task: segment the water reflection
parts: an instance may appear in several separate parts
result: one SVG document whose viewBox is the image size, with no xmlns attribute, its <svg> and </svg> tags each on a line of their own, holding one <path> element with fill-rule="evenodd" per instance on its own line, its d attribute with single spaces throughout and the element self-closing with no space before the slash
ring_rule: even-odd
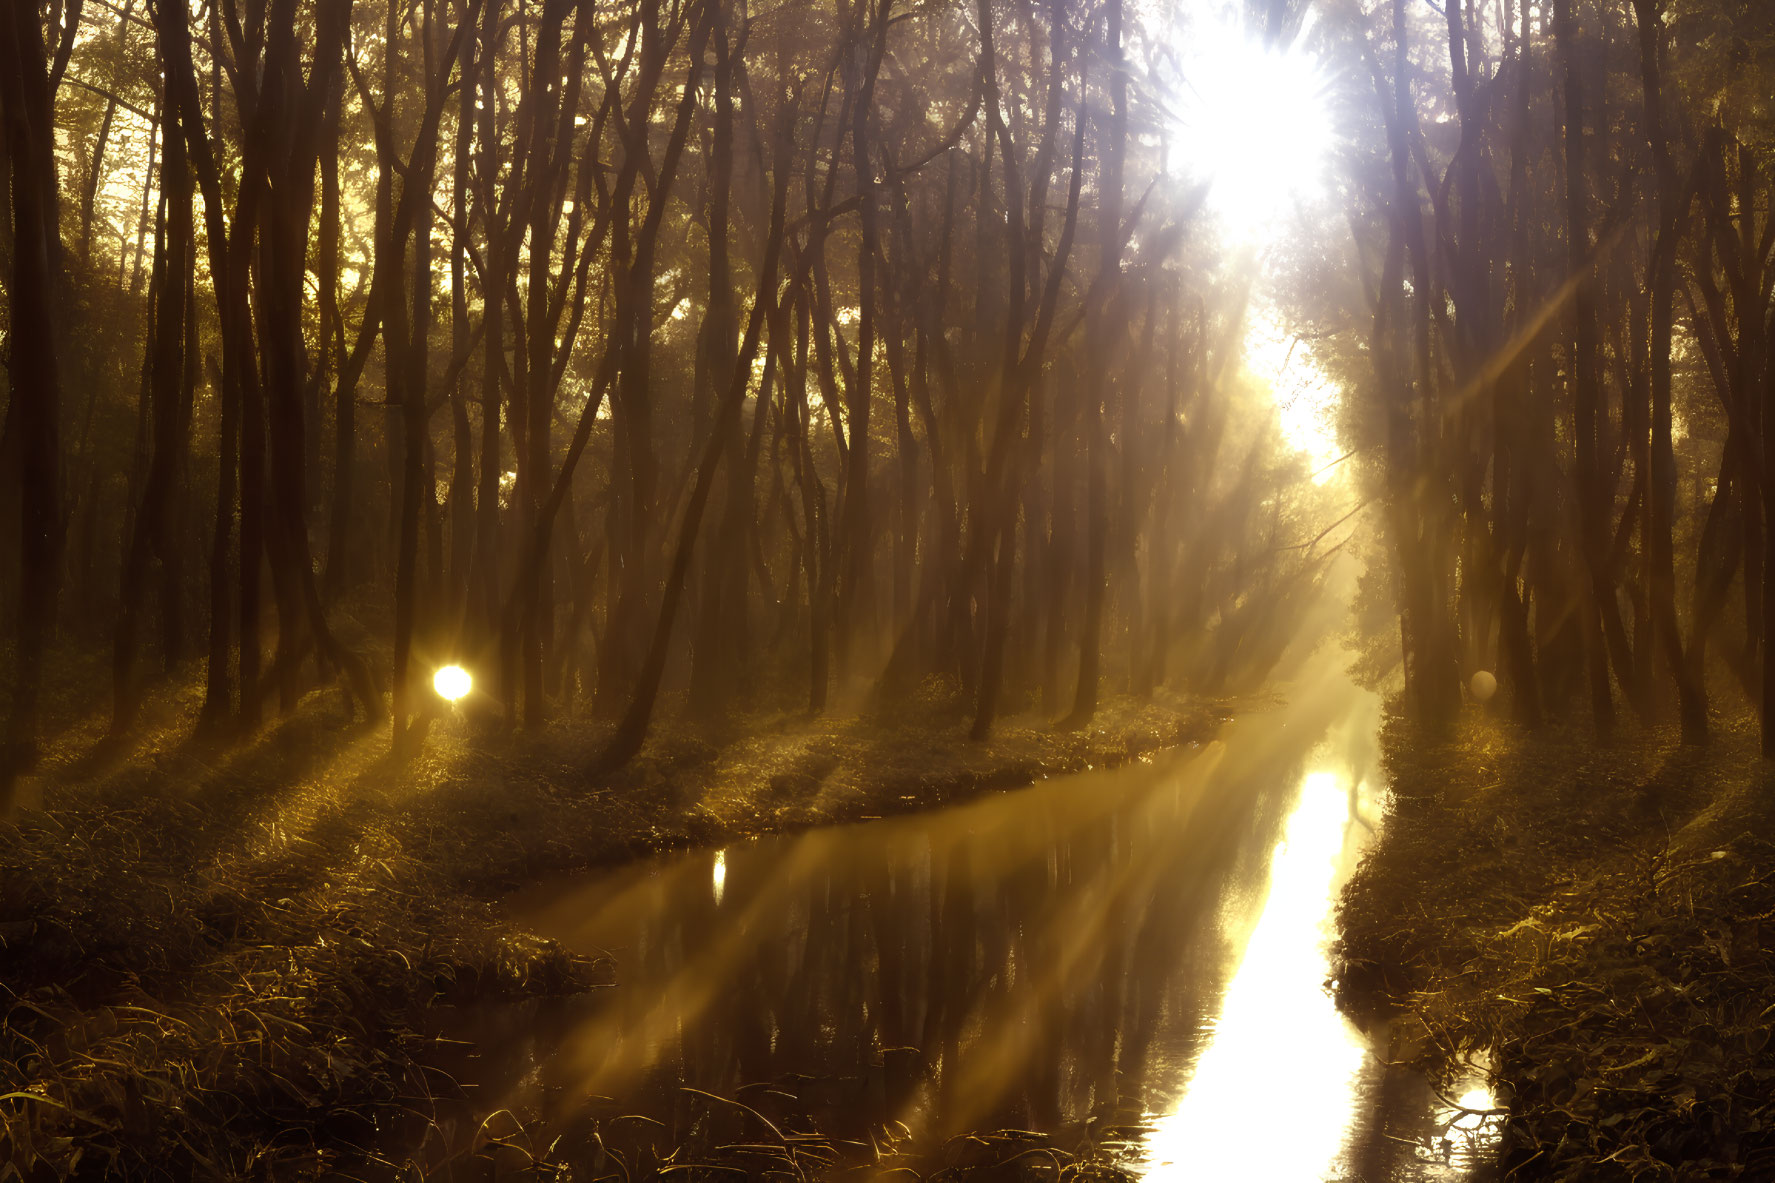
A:
<svg viewBox="0 0 1775 1183">
<path fill-rule="evenodd" d="M 1361 1086 L 1368 1059 L 1368 1041 L 1338 1014 L 1324 985 L 1334 893 L 1346 869 L 1349 795 L 1335 773 L 1317 770 L 1306 777 L 1271 862 L 1268 898 L 1211 1027 L 1211 1036 L 1176 1107 L 1156 1125 L 1145 1154 L 1149 1178 L 1161 1180 L 1200 1176 L 1295 1181 L 1325 1178 L 1332 1171 L 1362 1099 Z M 1248 1125 L 1249 1113 L 1279 1090 L 1289 1099 L 1285 1137 L 1266 1139 L 1259 1154 L 1250 1142 L 1227 1134 Z M 1277 1051 L 1285 1049 L 1287 1068 L 1278 1081 Z"/>
<path fill-rule="evenodd" d="M 534 892 L 512 903 L 521 923 L 581 950 L 613 953 L 623 984 L 582 998 L 457 1016 L 453 1029 L 480 1049 L 452 1072 L 479 1085 L 478 1109 L 508 1107 L 565 1124 L 589 1112 L 642 1112 L 660 1122 L 661 1146 L 674 1145 L 691 1120 L 680 1085 L 747 1097 L 780 1121 L 862 1141 L 897 1122 L 930 1139 L 985 1126 L 1099 1132 L 1110 1119 L 1145 1130 L 1129 1139 L 1129 1164 L 1153 1175 L 1314 1180 L 1353 1170 L 1368 1180 L 1438 1178 L 1401 1145 L 1432 1146 L 1433 1104 L 1382 1070 L 1364 1038 L 1337 1013 L 1324 987 L 1332 901 L 1378 814 L 1369 788 L 1379 707 L 1330 656 L 1311 662 L 1281 707 L 1236 722 L 1208 747 L 1153 763 L 1059 781 L 936 813 L 691 852 Z"/>
</svg>

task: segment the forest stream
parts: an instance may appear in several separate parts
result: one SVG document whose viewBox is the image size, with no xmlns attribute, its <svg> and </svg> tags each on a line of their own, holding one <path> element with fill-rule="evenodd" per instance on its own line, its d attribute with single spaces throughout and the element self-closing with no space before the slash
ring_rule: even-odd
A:
<svg viewBox="0 0 1775 1183">
<path fill-rule="evenodd" d="M 650 1116 L 668 1148 L 687 1132 L 695 1089 L 740 1098 L 790 1094 L 847 1138 L 896 1121 L 927 1143 L 968 1131 L 1010 1128 L 1071 1132 L 1144 1177 L 1430 1181 L 1469 1179 L 1495 1134 L 1486 1118 L 1459 1110 L 1492 1106 L 1477 1077 L 1440 1099 L 1420 1077 L 1385 1066 L 1385 1030 L 1361 1031 L 1336 1009 L 1328 987 L 1335 896 L 1381 821 L 1383 786 L 1374 763 L 1381 698 L 1350 683 L 1343 653 L 1321 652 L 1274 707 L 1230 722 L 1213 743 L 1115 770 L 1097 770 L 935 812 L 670 854 L 601 875 L 546 882 L 508 900 L 514 921 L 583 953 L 609 952 L 619 984 L 575 997 L 442 1013 L 465 1054 L 448 1067 L 484 1111 L 541 1112 L 555 1128 L 585 1114 Z"/>
</svg>

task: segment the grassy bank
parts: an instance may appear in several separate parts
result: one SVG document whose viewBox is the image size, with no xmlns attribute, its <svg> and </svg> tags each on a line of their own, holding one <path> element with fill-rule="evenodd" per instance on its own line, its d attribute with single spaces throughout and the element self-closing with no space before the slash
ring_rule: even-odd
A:
<svg viewBox="0 0 1775 1183">
<path fill-rule="evenodd" d="M 1500 1162 L 1511 1180 L 1775 1180 L 1775 828 L 1775 791 L 1749 725 L 1727 723 L 1708 750 L 1683 749 L 1671 733 L 1644 734 L 1598 750 L 1585 732 L 1556 730 L 1530 737 L 1474 712 L 1451 740 L 1433 741 L 1392 719 L 1382 737 L 1394 803 L 1380 838 L 1348 889 L 1340 911 L 1343 1003 L 1357 1014 L 1397 1013 L 1395 1054 L 1446 1080 L 1461 1061 L 1491 1066 L 1505 1119 Z"/>
<path fill-rule="evenodd" d="M 503 926 L 491 901 L 536 877 L 618 862 L 676 846 L 918 809 L 1080 768 L 1106 765 L 1209 734 L 1225 712 L 1211 703 L 1110 701 L 1092 729 L 1068 734 L 1012 719 L 989 744 L 970 744 L 957 702 L 936 695 L 897 714 L 858 718 L 759 717 L 717 727 L 664 726 L 633 766 L 602 782 L 580 774 L 605 734 L 596 724 L 563 724 L 524 736 L 476 735 L 459 719 L 436 728 L 422 760 L 391 765 L 386 734 L 350 723 L 336 695 L 319 692 L 246 745 L 208 746 L 189 740 L 196 695 L 170 690 L 152 702 L 137 739 L 108 743 L 97 720 L 66 732 L 40 777 L 41 805 L 0 827 L 0 1160 L 27 1178 L 309 1178 L 324 1170 L 362 1179 L 425 1172 L 476 1141 L 481 1115 L 451 1081 L 428 1068 L 422 1011 L 431 1004 L 578 992 L 621 971 Z"/>
</svg>

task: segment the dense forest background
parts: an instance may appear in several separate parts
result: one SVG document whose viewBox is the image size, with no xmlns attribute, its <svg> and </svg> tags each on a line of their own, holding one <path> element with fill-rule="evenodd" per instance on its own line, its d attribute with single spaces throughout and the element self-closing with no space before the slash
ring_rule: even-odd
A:
<svg viewBox="0 0 1775 1183">
<path fill-rule="evenodd" d="M 1752 0 L 1450 1 L 1444 8 L 1395 0 L 1366 9 L 1325 5 L 1322 35 L 1367 93 L 1349 102 L 1342 208 L 1328 210 L 1295 254 L 1300 289 L 1332 296 L 1298 302 L 1298 314 L 1320 325 L 1314 349 L 1345 385 L 1344 428 L 1383 516 L 1391 563 L 1370 565 L 1370 602 L 1398 612 L 1392 651 L 1404 651 L 1407 709 L 1430 724 L 1448 723 L 1473 672 L 1496 669 L 1515 719 L 1588 718 L 1606 740 L 1622 703 L 1640 723 L 1679 719 L 1686 741 L 1707 739 L 1711 705 L 1760 704 L 1765 756 L 1775 744 L 1775 582 L 1764 577 L 1775 515 L 1775 485 L 1762 477 L 1775 445 L 1775 369 L 1770 67 L 1775 64 L 1775 8 Z"/>
<path fill-rule="evenodd" d="M 113 732 L 127 732 L 156 684 L 202 684 L 199 731 L 235 735 L 333 681 L 411 752 L 440 708 L 430 673 L 458 661 L 477 675 L 470 713 L 531 726 L 584 711 L 618 721 L 600 763 L 632 756 L 664 690 L 696 712 L 889 700 L 947 687 L 984 735 L 1007 707 L 1087 723 L 1106 688 L 1144 692 L 1175 677 L 1210 691 L 1259 675 L 1286 643 L 1285 609 L 1321 581 L 1337 548 L 1313 524 L 1330 503 L 1239 369 L 1252 275 L 1228 266 L 1201 218 L 1203 188 L 1171 149 L 1169 24 L 1144 23 L 1121 5 L 674 2 L 160 3 L 9 4 L 1 64 L 8 175 L 6 403 L 0 605 L 16 624 L 6 769 L 30 768 L 45 728 L 45 690 L 106 662 Z"/>
<path fill-rule="evenodd" d="M 5 167 L 6 411 L 0 470 L 0 607 L 14 622 L 4 778 L 26 771 L 79 685 L 123 734 L 162 680 L 201 687 L 197 729 L 235 735 L 331 682 L 411 753 L 440 709 L 430 672 L 457 661 L 477 676 L 470 713 L 511 726 L 589 714 L 615 722 L 599 765 L 631 758 L 665 694 L 697 716 L 954 694 L 982 737 L 1005 710 L 1087 723 L 1105 692 L 1256 684 L 1349 540 L 1369 559 L 1363 605 L 1374 652 L 1403 653 L 1408 706 L 1431 723 L 1452 718 L 1472 672 L 1495 669 L 1521 722 L 1584 713 L 1606 737 L 1618 708 L 1704 739 L 1719 685 L 1761 707 L 1775 751 L 1775 581 L 1765 580 L 1775 489 L 1761 474 L 1775 437 L 1770 105 L 1775 13 L 1755 0 L 1348 0 L 1125 10 L 1122 2 L 839 3 L 255 0 L 185 5 L 19 0 L 0 31 Z M 1203 210 L 1214 177 L 1191 155 L 1179 45 L 1229 12 L 1271 45 L 1311 45 L 1337 135 L 1330 182 L 1258 255 L 1229 242 Z M 1341 394 L 1336 480 L 1313 468 L 1243 363 L 1257 289 Z"/>
</svg>

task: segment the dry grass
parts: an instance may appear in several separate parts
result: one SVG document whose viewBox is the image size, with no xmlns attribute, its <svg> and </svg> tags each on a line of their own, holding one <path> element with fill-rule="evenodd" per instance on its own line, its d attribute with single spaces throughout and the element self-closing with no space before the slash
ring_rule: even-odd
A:
<svg viewBox="0 0 1775 1183">
<path fill-rule="evenodd" d="M 565 723 L 531 735 L 472 734 L 461 720 L 436 728 L 423 760 L 391 765 L 386 734 L 353 724 L 333 692 L 317 692 L 248 744 L 224 747 L 188 741 L 197 691 L 166 688 L 148 706 L 139 735 L 123 744 L 104 741 L 98 719 L 70 726 L 48 758 L 42 804 L 0 830 L 0 1177 L 153 1179 L 238 1178 L 547 1177 L 568 1158 L 528 1144 L 515 1116 L 478 1113 L 454 1082 L 429 1067 L 421 1014 L 428 1005 L 580 991 L 620 970 L 503 927 L 489 901 L 538 876 L 610 863 L 689 843 L 928 807 L 983 790 L 1125 759 L 1207 733 L 1225 712 L 1182 702 L 1111 702 L 1097 728 L 1067 735 L 1013 720 L 990 745 L 969 745 L 957 703 L 939 688 L 897 715 L 847 719 L 757 718 L 705 727 L 665 726 L 637 763 L 599 784 L 579 774 L 604 735 L 597 725 Z M 585 1175 L 635 1182 L 647 1172 L 634 1162 Z M 676 1172 L 691 1161 L 666 1155 L 652 1168 Z M 1018 1178 L 1033 1158 L 993 1178 Z"/>
<path fill-rule="evenodd" d="M 1730 723 L 1708 751 L 1683 750 L 1670 733 L 1640 735 L 1599 750 L 1583 734 L 1555 731 L 1529 738 L 1474 714 L 1452 742 L 1432 742 L 1392 719 L 1383 739 L 1395 800 L 1383 836 L 1350 885 L 1341 908 L 1344 1001 L 1359 1012 L 1393 1008 L 1401 1013 L 1399 1052 L 1438 1076 L 1464 1060 L 1490 1062 L 1510 1111 L 1501 1157 L 1512 1179 L 1775 1180 L 1775 1051 L 1768 1034 L 1775 1012 L 1775 851 L 1768 840 L 1775 804 L 1747 722 Z"/>
<path fill-rule="evenodd" d="M 536 1135 L 541 1126 L 526 1126 L 509 1117 L 499 1125 L 487 1123 L 474 1146 L 451 1164 L 470 1177 L 516 1177 L 630 1181 L 667 1178 L 698 1181 L 771 1180 L 807 1183 L 817 1180 L 928 1183 L 1134 1183 L 1122 1127 L 1107 1117 L 1064 1135 L 1012 1129 L 984 1130 L 926 1145 L 880 1111 L 870 1114 L 866 1129 L 844 1137 L 830 1131 L 859 1124 L 855 1109 L 840 1116 L 821 1112 L 830 1107 L 809 1099 L 821 1083 L 804 1077 L 743 1086 L 732 1099 L 690 1088 L 680 1089 L 688 1135 L 675 1145 L 664 1145 L 662 1123 L 637 1115 L 582 1115 L 543 1147 Z"/>
</svg>

